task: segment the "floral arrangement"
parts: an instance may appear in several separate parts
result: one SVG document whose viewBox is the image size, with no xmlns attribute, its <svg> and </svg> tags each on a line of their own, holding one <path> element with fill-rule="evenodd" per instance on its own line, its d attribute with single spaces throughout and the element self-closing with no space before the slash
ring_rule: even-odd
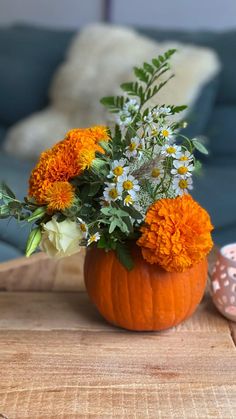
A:
<svg viewBox="0 0 236 419">
<path fill-rule="evenodd" d="M 122 264 L 130 270 L 133 266 L 128 244 L 130 240 L 135 241 L 141 247 L 143 258 L 151 264 L 157 263 L 166 270 L 181 272 L 202 260 L 212 247 L 211 231 L 212 227 L 208 213 L 188 194 L 192 187 L 192 174 L 200 169 L 200 164 L 193 154 L 195 149 L 203 153 L 208 152 L 199 140 L 186 138 L 182 132 L 186 122 L 175 122 L 174 115 L 184 110 L 186 106 L 175 106 L 163 104 L 148 108 L 148 102 L 170 80 L 168 75 L 163 82 L 163 75 L 170 70 L 169 60 L 175 51 L 170 49 L 165 54 L 134 70 L 136 81 L 122 84 L 123 96 L 102 98 L 101 102 L 114 114 L 116 122 L 111 130 L 103 126 L 79 129 L 73 129 L 67 133 L 64 139 L 42 154 L 30 177 L 28 195 L 23 202 L 17 200 L 13 192 L 5 184 L 1 184 L 0 195 L 1 200 L 0 213 L 1 218 L 13 217 L 21 221 L 32 225 L 26 248 L 27 257 L 39 247 L 52 256 L 60 257 L 73 254 L 83 246 L 96 246 L 107 251 L 114 250 Z"/>
</svg>

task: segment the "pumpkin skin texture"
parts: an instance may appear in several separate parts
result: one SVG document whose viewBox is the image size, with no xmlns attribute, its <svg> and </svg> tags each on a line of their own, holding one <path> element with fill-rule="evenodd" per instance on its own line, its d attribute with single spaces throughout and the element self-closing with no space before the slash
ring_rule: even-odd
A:
<svg viewBox="0 0 236 419">
<path fill-rule="evenodd" d="M 104 250 L 93 247 L 88 250 L 86 255 L 84 269 L 85 283 L 88 294 L 100 313 L 109 323 L 133 331 L 159 331 L 173 327 L 189 317 L 194 312 L 204 293 L 207 277 L 207 258 L 193 267 L 181 273 L 167 272 L 157 264 L 151 265 L 143 259 L 140 248 L 133 244 L 131 251 L 135 266 L 130 272 L 120 263 L 113 251 L 105 252 Z"/>
</svg>

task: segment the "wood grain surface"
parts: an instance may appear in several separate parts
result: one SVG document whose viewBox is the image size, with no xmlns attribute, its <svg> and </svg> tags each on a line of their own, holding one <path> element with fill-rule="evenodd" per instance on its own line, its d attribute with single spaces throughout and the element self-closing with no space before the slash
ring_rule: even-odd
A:
<svg viewBox="0 0 236 419">
<path fill-rule="evenodd" d="M 0 290 L 11 291 L 79 291 L 84 290 L 83 269 L 85 251 L 83 248 L 81 252 L 72 256 L 61 259 L 51 259 L 46 254 L 41 252 L 34 255 L 29 258 L 24 257 L 8 261 L 0 264 Z"/>
<path fill-rule="evenodd" d="M 45 292 L 1 292 L 0 297 L 0 417 L 9 419 L 66 418 L 200 418 L 236 419 L 236 351 L 233 339 L 235 327 L 217 313 L 209 298 L 205 297 L 195 314 L 187 321 L 177 327 L 161 333 L 133 333 L 114 328 L 105 322 L 90 303 L 85 293 Z"/>
<path fill-rule="evenodd" d="M 72 256 L 61 259 L 51 259 L 45 254 L 41 252 L 34 255 L 29 258 L 24 257 L 2 263 L 0 263 L 0 290 L 11 291 L 81 291 L 85 289 L 83 275 L 83 269 L 85 253 L 85 249 L 82 249 L 81 252 Z M 215 260 L 216 248 L 214 248 L 208 258 L 210 272 Z"/>
</svg>

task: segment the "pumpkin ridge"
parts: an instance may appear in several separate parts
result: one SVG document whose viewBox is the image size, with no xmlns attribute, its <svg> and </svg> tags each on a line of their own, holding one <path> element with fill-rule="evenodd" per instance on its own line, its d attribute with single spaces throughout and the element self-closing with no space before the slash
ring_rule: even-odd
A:
<svg viewBox="0 0 236 419">
<path fill-rule="evenodd" d="M 151 298 L 149 300 L 150 304 L 151 318 L 149 313 L 147 313 L 147 311 L 143 309 L 144 317 L 143 315 L 145 324 L 148 322 L 150 328 L 153 330 L 154 326 L 154 320 L 153 322 L 154 316 L 154 296 L 153 292 L 152 279 L 150 276 L 150 268 L 149 266 L 145 266 L 145 269 L 142 270 L 142 273 L 144 270 L 144 275 L 142 284 L 143 288 L 143 293 L 145 293 L 145 296 L 144 305 L 148 294 L 149 297 L 151 294 Z M 146 294 L 145 292 L 146 289 Z"/>
<path fill-rule="evenodd" d="M 190 303 L 190 296 L 189 298 L 190 292 L 190 282 L 189 277 L 185 278 L 184 279 L 184 283 L 185 297 L 185 301 L 188 301 L 188 305 L 185 311 L 185 313 L 183 317 L 183 321 L 184 320 L 188 317 L 188 313 L 189 313 L 191 308 Z M 189 273 L 188 274 L 189 276 Z"/>
<path fill-rule="evenodd" d="M 115 313 L 117 324 L 122 324 L 123 322 L 124 315 L 123 310 L 121 306 L 121 301 L 123 304 L 122 293 L 122 287 L 124 280 L 123 282 L 124 277 L 123 276 L 125 271 L 126 271 L 124 267 L 119 265 L 121 265 L 119 259 L 116 258 L 114 253 L 113 258 L 113 271 L 112 269 L 113 274 L 111 278 L 111 279 L 113 283 L 113 299 L 115 295 L 115 300 L 113 301 L 117 301 Z M 122 273 L 121 275 L 120 269 L 122 269 Z M 125 319 L 125 323 L 127 321 L 126 317 Z"/>
<path fill-rule="evenodd" d="M 205 260 L 205 264 L 203 259 L 199 264 L 201 267 L 201 275 L 199 275 L 199 288 L 202 289 L 203 285 L 200 281 L 201 278 L 204 278 L 204 291 L 206 286 L 208 275 L 208 262 L 206 258 Z M 204 293 L 203 291 L 200 295 L 200 299 L 199 297 L 198 300 L 196 304 L 192 304 L 191 310 L 189 314 L 189 316 L 196 310 L 197 306 L 203 298 Z"/>
<path fill-rule="evenodd" d="M 126 271 L 126 276 L 125 280 L 127 291 L 128 301 L 130 318 L 130 322 L 132 326 L 133 329 L 134 326 L 134 321 L 132 311 L 131 305 L 130 292 L 129 286 L 128 275 Z"/>
<path fill-rule="evenodd" d="M 190 295 L 189 302 L 190 300 L 189 309 L 187 312 L 186 318 L 187 317 L 190 315 L 190 314 L 193 308 L 192 295 L 194 293 L 190 292 Z M 192 288 L 192 283 L 194 283 L 195 279 L 194 279 L 192 274 L 190 274 L 190 279 L 189 281 L 190 285 L 191 290 Z M 194 268 L 195 270 L 195 267 Z M 192 272 L 192 269 L 191 270 Z"/>
<path fill-rule="evenodd" d="M 152 304 L 152 329 L 154 329 L 155 328 L 154 323 L 154 317 L 155 319 L 154 312 L 154 292 L 153 283 L 152 285 L 153 277 L 152 279 L 149 275 L 149 280 L 152 292 L 151 294 L 152 296 L 152 300 L 151 298 Z"/>
<path fill-rule="evenodd" d="M 180 283 L 177 283 L 177 281 L 174 282 L 174 294 L 178 296 L 178 306 L 182 307 L 181 308 L 181 309 L 178 313 L 178 315 L 176 315 L 176 309 L 175 312 L 176 322 L 174 323 L 178 324 L 185 319 L 186 311 L 185 309 L 184 311 L 185 304 L 184 306 L 185 300 L 185 295 L 186 297 L 184 282 L 187 280 L 181 275 L 179 278 Z"/>
<path fill-rule="evenodd" d="M 120 263 L 113 253 L 112 266 L 112 276 L 110 276 L 112 284 L 112 295 L 113 301 L 117 302 L 116 306 L 115 315 L 116 322 L 122 325 L 124 316 L 123 311 L 121 306 L 123 302 L 121 292 L 123 288 L 124 278 L 124 274 L 125 270 L 122 265 L 122 277 L 120 274 Z"/>
<path fill-rule="evenodd" d="M 109 310 L 109 300 L 106 295 L 109 293 L 108 291 L 110 287 L 110 282 L 107 275 L 102 273 L 101 265 L 101 261 L 99 257 L 99 260 L 100 272 L 99 277 L 100 275 L 99 286 L 101 290 L 106 289 L 106 292 L 105 297 L 103 292 L 100 292 L 100 306 L 103 311 L 107 313 L 107 310 Z M 107 259 L 107 254 L 105 253 L 104 257 Z M 111 304 L 112 306 L 112 301 Z M 99 254 L 97 255 L 99 256 Z M 104 267 L 103 268 L 104 270 Z"/>
<path fill-rule="evenodd" d="M 112 281 L 112 275 L 113 267 L 115 259 L 114 260 L 114 256 L 112 253 L 112 261 L 110 265 L 110 270 L 108 279 L 109 277 L 110 281 L 110 298 L 112 310 L 112 316 L 114 320 L 115 323 L 116 321 L 116 317 L 115 306 L 113 300 L 113 291 L 114 281 Z"/>
<path fill-rule="evenodd" d="M 171 328 L 174 324 L 175 326 L 176 320 L 176 307 L 174 293 L 173 284 L 174 286 L 174 279 L 175 278 L 171 277 L 171 285 L 170 289 L 171 287 L 172 302 L 172 306 L 173 320 L 170 326 Z"/>
<path fill-rule="evenodd" d="M 190 299 L 191 305 L 190 303 L 190 308 L 187 313 L 187 317 L 189 317 L 193 311 L 194 305 L 192 301 L 192 292 L 191 294 Z M 191 276 L 191 289 L 194 285 L 195 287 L 195 279 L 194 281 L 193 276 Z M 201 262 L 197 265 L 201 265 L 201 270 L 202 272 L 202 267 Z"/>
</svg>

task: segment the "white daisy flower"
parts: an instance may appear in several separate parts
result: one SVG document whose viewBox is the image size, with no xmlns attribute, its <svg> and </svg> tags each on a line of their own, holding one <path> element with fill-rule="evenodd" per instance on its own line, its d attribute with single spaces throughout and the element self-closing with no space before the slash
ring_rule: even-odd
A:
<svg viewBox="0 0 236 419">
<path fill-rule="evenodd" d="M 148 115 L 143 118 L 143 120 L 146 125 L 144 129 L 145 130 L 145 134 L 149 137 L 157 136 L 159 131 L 158 127 L 158 123 L 155 122 L 153 116 L 151 112 L 149 112 Z M 141 124 L 142 125 L 143 125 L 142 121 Z"/>
<path fill-rule="evenodd" d="M 165 106 L 163 106 L 159 108 L 159 114 L 160 114 L 164 115 L 163 114 L 167 116 L 171 114 L 171 108 L 167 106 L 167 107 Z"/>
<path fill-rule="evenodd" d="M 124 104 L 123 109 L 124 112 L 133 114 L 137 112 L 139 109 L 139 104 L 136 99 L 131 99 L 129 100 Z"/>
<path fill-rule="evenodd" d="M 124 206 L 131 206 L 137 211 L 141 213 L 141 208 L 138 202 L 137 203 L 137 198 L 136 196 L 135 201 L 129 193 L 125 198 L 124 201 Z M 144 220 L 141 218 L 138 220 L 134 220 L 131 216 L 131 221 L 133 222 L 140 223 Z"/>
<path fill-rule="evenodd" d="M 140 190 L 140 186 L 138 184 L 138 180 L 135 179 L 134 176 L 130 175 L 125 175 L 121 177 L 120 177 L 119 181 L 117 184 L 117 188 L 119 192 L 119 194 L 122 194 L 123 191 L 127 192 L 135 200 L 136 192 Z"/>
<path fill-rule="evenodd" d="M 143 120 L 144 120 L 145 123 L 149 124 L 153 123 L 153 117 L 151 112 L 149 112 L 148 115 L 144 116 Z"/>
<path fill-rule="evenodd" d="M 171 140 L 174 134 L 173 133 L 173 132 L 170 127 L 162 127 L 159 132 L 159 133 L 161 137 L 162 138 L 166 140 Z"/>
<path fill-rule="evenodd" d="M 153 122 L 154 123 L 150 123 L 146 128 L 145 134 L 149 137 L 157 137 L 159 133 L 159 127 L 157 123 Z"/>
<path fill-rule="evenodd" d="M 187 191 L 193 189 L 192 183 L 193 183 L 191 176 L 185 179 L 177 177 L 174 179 L 172 184 L 173 188 L 177 195 L 182 195 L 189 192 Z"/>
<path fill-rule="evenodd" d="M 124 201 L 124 205 L 126 206 L 129 206 L 134 204 L 134 200 L 130 194 L 129 194 L 125 197 Z"/>
<path fill-rule="evenodd" d="M 97 231 L 95 234 L 91 235 L 89 239 L 87 244 L 88 246 L 93 243 L 99 241 L 100 237 L 101 237 L 99 233 Z"/>
<path fill-rule="evenodd" d="M 117 184 L 115 183 L 107 183 L 108 186 L 104 189 L 103 196 L 106 202 L 113 202 L 117 200 L 117 199 L 121 199 L 120 193 L 119 193 Z"/>
<path fill-rule="evenodd" d="M 86 224 L 81 218 L 77 217 L 77 219 L 79 223 L 79 227 L 82 234 L 83 239 L 84 238 L 87 238 L 88 232 L 88 228 Z"/>
<path fill-rule="evenodd" d="M 136 157 L 139 151 L 140 152 L 142 150 L 143 146 L 143 142 L 138 136 L 134 137 L 130 140 L 130 144 L 126 147 L 126 151 L 125 154 L 127 158 Z"/>
<path fill-rule="evenodd" d="M 124 166 L 127 164 L 127 160 L 125 159 L 121 159 L 119 160 L 115 160 L 113 163 L 112 161 L 111 170 L 108 176 L 106 177 L 111 178 L 115 176 L 117 179 L 118 180 L 120 176 L 121 176 L 128 173 L 129 169 L 129 168 Z"/>
<path fill-rule="evenodd" d="M 190 164 L 188 163 L 192 162 L 193 158 L 193 155 L 188 151 L 184 151 L 186 152 L 182 152 L 178 158 L 178 160 L 182 162 L 184 164 Z"/>
<path fill-rule="evenodd" d="M 159 118 L 160 114 L 160 109 L 161 108 L 157 107 L 153 109 L 152 108 L 151 114 L 154 119 L 155 119 Z"/>
<path fill-rule="evenodd" d="M 153 167 L 150 174 L 151 179 L 156 183 L 159 183 L 163 177 L 164 175 L 164 170 L 162 166 L 160 165 L 156 165 L 158 166 Z"/>
<path fill-rule="evenodd" d="M 184 177 L 189 177 L 193 174 L 191 173 L 194 169 L 194 166 L 191 164 L 184 162 L 176 160 L 174 160 L 173 163 L 174 168 L 171 170 L 171 174 L 175 175 L 176 176 L 186 178 Z"/>
<path fill-rule="evenodd" d="M 121 126 L 122 128 L 122 126 L 126 127 L 130 125 L 132 121 L 133 118 L 132 117 L 129 113 L 122 111 L 121 112 L 120 111 L 116 120 L 117 124 Z"/>
<path fill-rule="evenodd" d="M 172 157 L 176 159 L 178 159 L 180 157 L 181 153 L 181 147 L 177 145 L 173 144 L 174 145 L 167 144 L 163 146 L 161 150 L 161 155 L 168 157 Z"/>
</svg>

